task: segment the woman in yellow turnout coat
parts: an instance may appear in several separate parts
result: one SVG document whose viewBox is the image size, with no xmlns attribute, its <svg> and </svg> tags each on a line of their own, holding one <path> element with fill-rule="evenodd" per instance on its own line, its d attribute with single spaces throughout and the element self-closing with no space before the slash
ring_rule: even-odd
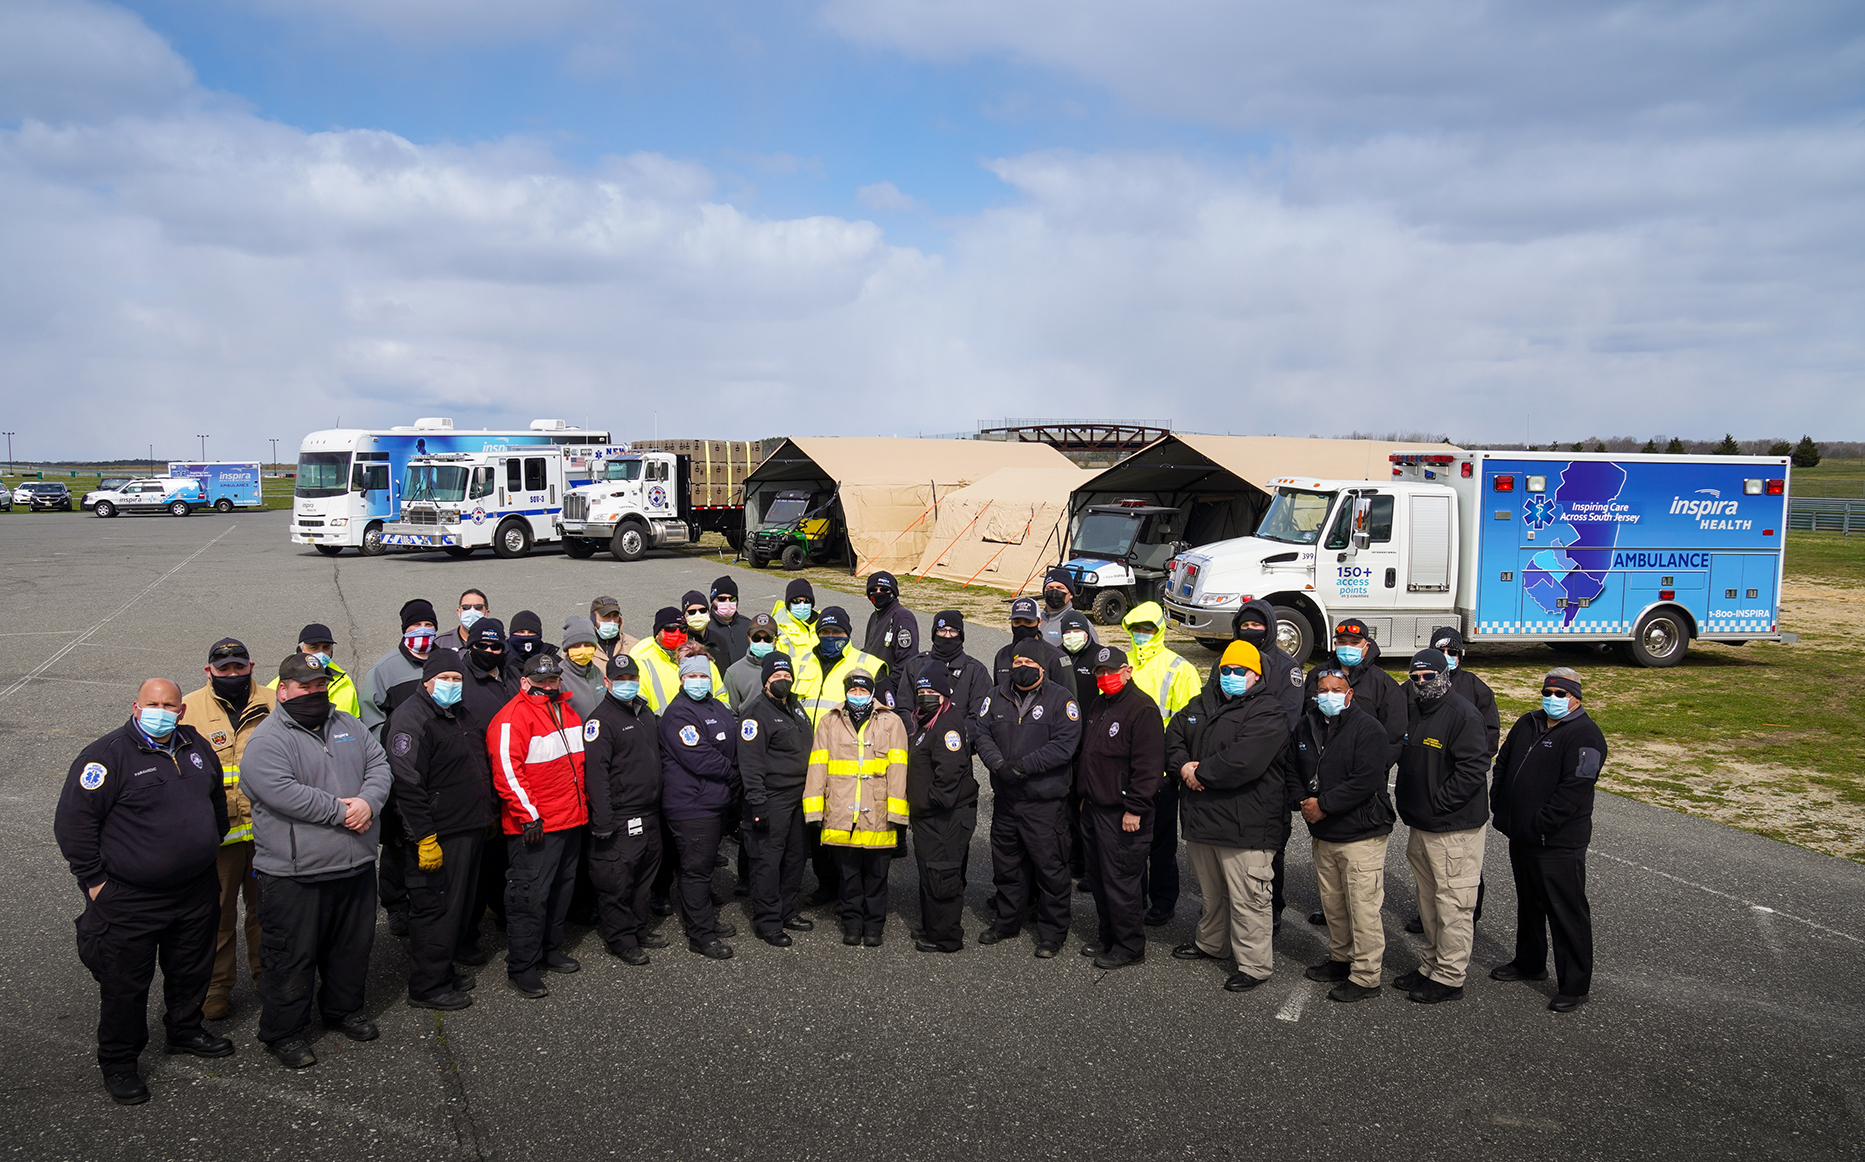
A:
<svg viewBox="0 0 1865 1162">
<path fill-rule="evenodd" d="M 907 737 L 905 725 L 894 712 L 874 705 L 875 677 L 865 669 L 855 669 L 844 680 L 845 701 L 822 716 L 815 733 L 803 797 L 805 820 L 822 824 L 821 843 L 836 850 L 840 873 L 840 893 L 845 945 L 881 946 L 886 909 L 888 871 L 897 838 L 895 825 L 909 822 L 906 797 Z"/>
</svg>

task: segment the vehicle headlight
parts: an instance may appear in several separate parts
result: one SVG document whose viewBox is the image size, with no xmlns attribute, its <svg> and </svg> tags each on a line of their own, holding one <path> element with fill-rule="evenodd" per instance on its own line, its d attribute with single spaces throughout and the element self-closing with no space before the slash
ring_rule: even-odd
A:
<svg viewBox="0 0 1865 1162">
<path fill-rule="evenodd" d="M 1207 593 L 1201 596 L 1200 604 L 1206 607 L 1222 607 L 1239 604 L 1241 595 L 1237 593 Z"/>
<path fill-rule="evenodd" d="M 1087 571 L 1082 576 L 1082 580 L 1085 585 L 1097 585 L 1099 581 L 1098 571 Z"/>
<path fill-rule="evenodd" d="M 333 518 L 328 521 L 328 527 L 345 527 L 348 522 L 347 518 Z"/>
</svg>

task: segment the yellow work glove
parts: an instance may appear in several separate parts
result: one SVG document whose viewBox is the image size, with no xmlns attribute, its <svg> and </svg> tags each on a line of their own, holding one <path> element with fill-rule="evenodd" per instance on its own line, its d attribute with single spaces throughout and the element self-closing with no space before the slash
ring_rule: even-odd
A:
<svg viewBox="0 0 1865 1162">
<path fill-rule="evenodd" d="M 438 870 L 442 865 L 442 851 L 436 835 L 430 835 L 418 840 L 418 866 L 421 871 L 428 872 Z"/>
</svg>

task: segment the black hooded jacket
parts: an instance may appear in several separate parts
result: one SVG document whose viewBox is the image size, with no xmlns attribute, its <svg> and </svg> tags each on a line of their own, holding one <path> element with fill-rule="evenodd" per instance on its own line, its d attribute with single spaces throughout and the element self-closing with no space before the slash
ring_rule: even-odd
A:
<svg viewBox="0 0 1865 1162">
<path fill-rule="evenodd" d="M 1002 799 L 1057 800 L 1066 797 L 1070 784 L 1070 764 L 1081 736 L 1081 713 L 1073 694 L 1057 683 L 1046 679 L 1036 690 L 1025 693 L 1011 687 L 1008 674 L 1003 684 L 992 691 L 979 713 L 973 742 L 991 777 L 994 793 Z"/>
<path fill-rule="evenodd" d="M 1522 716 L 1514 725 L 1495 763 L 1491 807 L 1496 828 L 1514 842 L 1550 848 L 1583 849 L 1589 845 L 1596 784 L 1607 754 L 1606 741 L 1596 723 L 1581 709 L 1560 720 L 1551 720 L 1541 709 Z"/>
<path fill-rule="evenodd" d="M 1487 742 L 1481 718 L 1469 701 L 1454 693 L 1447 693 L 1433 703 L 1420 699 L 1411 699 L 1408 729 L 1403 739 L 1396 786 L 1398 813 L 1414 831 L 1449 832 L 1481 828 L 1488 820 L 1487 776 L 1489 767 Z M 1354 705 L 1359 707 L 1359 696 L 1356 691 Z"/>
<path fill-rule="evenodd" d="M 951 699 L 963 707 L 969 716 L 976 716 L 994 684 L 991 675 L 982 662 L 964 652 L 965 629 L 962 614 L 949 609 L 935 616 L 935 635 L 923 642 L 927 650 L 904 663 L 897 689 L 897 701 L 900 708 L 909 705 L 918 677 L 928 666 L 942 666 L 949 677 Z M 959 633 L 950 653 L 941 653 L 946 640 L 936 636 L 936 629 L 943 623 L 951 624 Z"/>
<path fill-rule="evenodd" d="M 876 608 L 870 613 L 865 628 L 863 650 L 885 662 L 888 671 L 877 679 L 876 697 L 885 705 L 905 707 L 910 699 L 911 687 L 900 685 L 901 672 L 908 661 L 915 657 L 922 645 L 917 619 L 899 600 L 896 586 L 886 608 Z M 877 573 L 875 577 L 887 576 L 891 580 L 891 574 Z"/>
<path fill-rule="evenodd" d="M 1283 707 L 1292 729 L 1300 720 L 1309 690 L 1305 691 L 1302 668 L 1295 660 L 1274 645 L 1277 620 L 1273 605 L 1265 599 L 1254 599 L 1243 604 L 1233 619 L 1233 640 L 1244 640 L 1240 627 L 1247 613 L 1255 613 L 1267 628 L 1261 641 L 1251 641 L 1258 649 L 1262 663 L 1264 684 L 1277 703 Z M 1206 683 L 1206 690 L 1216 690 L 1222 653 L 1220 649 L 1218 660 L 1213 662 Z"/>
<path fill-rule="evenodd" d="M 1308 672 L 1304 685 L 1304 702 L 1311 701 L 1318 688 L 1317 672 L 1330 668 L 1340 668 L 1347 672 L 1354 695 L 1354 705 L 1378 720 L 1386 732 L 1389 746 L 1388 765 L 1397 762 L 1408 725 L 1408 699 L 1400 684 L 1377 665 L 1381 650 L 1376 642 L 1369 640 L 1365 645 L 1366 655 L 1358 666 L 1344 667 L 1332 652 Z"/>
<path fill-rule="evenodd" d="M 1164 727 L 1157 703 L 1131 680 L 1112 696 L 1097 692 L 1084 713 L 1081 748 L 1077 763 L 1076 790 L 1083 799 L 1102 808 L 1118 808 L 1141 817 L 1143 827 L 1152 818 L 1155 797 L 1164 783 L 1165 752 Z"/>
<path fill-rule="evenodd" d="M 1383 727 L 1355 703 L 1330 720 L 1318 707 L 1310 706 L 1296 730 L 1292 757 L 1301 786 L 1298 799 L 1315 798 L 1324 819 L 1308 826 L 1313 839 L 1335 843 L 1349 843 L 1390 834 L 1396 814 L 1387 791 L 1388 747 Z"/>
<path fill-rule="evenodd" d="M 1071 653 L 1064 647 L 1058 647 L 1074 675 L 1075 683 L 1074 688 L 1080 697 L 1085 690 L 1089 696 L 1097 691 L 1094 672 L 1094 657 L 1098 643 L 1088 618 L 1078 611 L 1071 608 L 1062 613 L 1059 620 L 1059 633 L 1064 635 L 1072 631 L 1086 631 L 1089 635 L 1088 641 L 1079 652 Z"/>
<path fill-rule="evenodd" d="M 972 764 L 974 724 L 962 705 L 948 697 L 930 720 L 924 722 L 916 708 L 904 708 L 899 712 L 908 732 L 907 800 L 912 818 L 927 812 L 947 811 L 976 804 L 979 791 Z"/>
<path fill-rule="evenodd" d="M 1183 833 L 1187 841 L 1227 847 L 1263 850 L 1279 850 L 1290 836 L 1290 808 L 1300 790 L 1288 755 L 1291 731 L 1287 717 L 1267 683 L 1257 683 L 1242 695 L 1231 697 L 1209 688 L 1177 713 L 1166 730 L 1166 776 L 1176 781 L 1186 763 L 1198 762 L 1195 778 L 1205 788 L 1199 792 L 1184 784 L 1179 790 Z"/>
</svg>

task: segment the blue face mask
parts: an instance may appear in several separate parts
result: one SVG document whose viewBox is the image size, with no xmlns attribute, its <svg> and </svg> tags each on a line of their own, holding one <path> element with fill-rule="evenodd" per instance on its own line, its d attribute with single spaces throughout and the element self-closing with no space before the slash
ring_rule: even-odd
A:
<svg viewBox="0 0 1865 1162">
<path fill-rule="evenodd" d="M 1351 667 L 1360 665 L 1364 660 L 1365 652 L 1363 647 L 1351 646 L 1337 646 L 1335 650 L 1336 659 L 1344 666 Z"/>
<path fill-rule="evenodd" d="M 844 652 L 848 642 L 848 638 L 832 637 L 825 637 L 820 639 L 820 650 L 823 655 L 831 658 L 838 657 Z"/>
<path fill-rule="evenodd" d="M 1227 696 L 1239 696 L 1247 692 L 1251 684 L 1252 674 L 1247 672 L 1239 674 L 1220 673 L 1219 682 L 1221 691 Z"/>
<path fill-rule="evenodd" d="M 704 700 L 711 694 L 712 686 L 710 677 L 690 677 L 682 680 L 682 688 L 687 695 L 695 700 Z"/>
<path fill-rule="evenodd" d="M 869 707 L 873 701 L 872 693 L 861 690 L 850 690 L 846 696 L 846 703 L 852 709 L 861 709 Z"/>
<path fill-rule="evenodd" d="M 331 661 L 331 655 L 322 651 L 311 654 L 310 657 L 316 660 L 319 667 L 327 667 Z"/>
<path fill-rule="evenodd" d="M 1564 718 L 1570 713 L 1572 704 L 1568 699 L 1552 696 L 1545 696 L 1542 700 L 1542 708 L 1549 718 L 1557 720 Z"/>
<path fill-rule="evenodd" d="M 774 648 L 774 643 L 762 641 L 751 641 L 748 646 L 748 651 L 751 656 L 760 660 L 772 652 Z"/>
<path fill-rule="evenodd" d="M 629 680 L 621 680 L 613 683 L 609 691 L 611 695 L 619 700 L 626 702 L 634 700 L 638 695 L 640 687 L 639 681 Z"/>
<path fill-rule="evenodd" d="M 1148 633 L 1136 631 L 1130 631 L 1131 638 L 1135 646 L 1142 646 L 1150 642 L 1156 635 L 1152 633 Z"/>
<path fill-rule="evenodd" d="M 1348 695 L 1344 692 L 1322 691 L 1315 696 L 1316 705 L 1320 708 L 1324 715 L 1330 718 L 1337 716 L 1346 708 Z"/>
<path fill-rule="evenodd" d="M 789 613 L 797 622 L 807 622 L 813 613 L 813 605 L 806 602 L 800 602 L 789 606 Z"/>
<path fill-rule="evenodd" d="M 463 689 L 463 683 L 458 681 L 451 681 L 435 680 L 432 695 L 435 704 L 441 707 L 450 707 L 456 705 L 461 700 Z"/>
<path fill-rule="evenodd" d="M 1447 663 L 1449 671 L 1457 671 L 1460 659 L 1455 655 L 1447 655 Z"/>
<path fill-rule="evenodd" d="M 138 715 L 138 724 L 144 733 L 153 738 L 165 738 L 174 731 L 179 719 L 179 714 L 175 711 L 154 707 L 140 708 Z"/>
<path fill-rule="evenodd" d="M 595 626 L 595 631 L 598 637 L 604 640 L 614 640 L 620 635 L 620 624 L 616 622 L 598 621 Z"/>
</svg>

